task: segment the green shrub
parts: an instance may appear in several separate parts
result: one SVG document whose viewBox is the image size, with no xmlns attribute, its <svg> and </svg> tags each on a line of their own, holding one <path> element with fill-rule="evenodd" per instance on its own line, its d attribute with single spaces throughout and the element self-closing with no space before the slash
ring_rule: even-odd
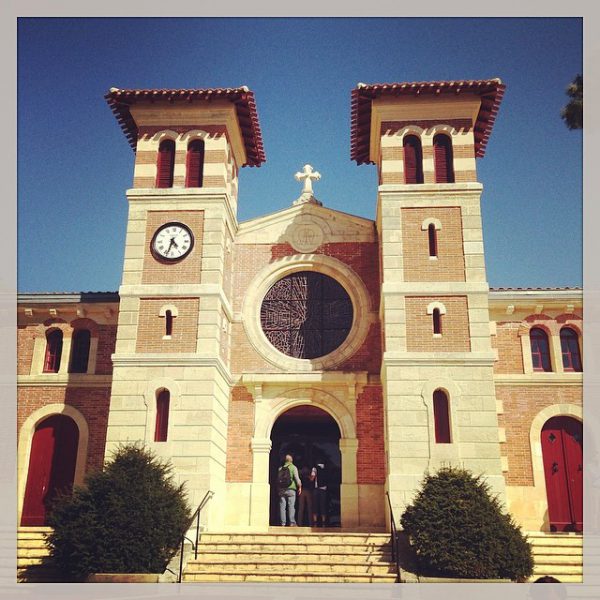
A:
<svg viewBox="0 0 600 600">
<path fill-rule="evenodd" d="M 54 529 L 47 539 L 53 561 L 67 579 L 78 581 L 93 573 L 107 572 L 120 573 L 162 573 L 179 546 L 181 537 L 188 525 L 191 515 L 186 500 L 183 485 L 175 486 L 172 480 L 172 465 L 160 460 L 150 451 L 139 446 L 120 446 L 103 471 L 93 472 L 86 477 L 84 486 L 75 488 L 72 495 L 59 497 L 49 517 L 49 525 Z"/>
<path fill-rule="evenodd" d="M 406 510 L 401 518 L 401 524 L 415 554 L 417 567 L 422 575 L 464 578 L 505 578 L 521 582 L 533 573 L 533 561 L 531 547 L 510 515 L 503 512 L 497 497 L 491 496 L 489 486 L 480 476 L 476 477 L 469 471 L 457 468 L 442 468 L 434 475 L 427 475 L 413 503 Z"/>
</svg>

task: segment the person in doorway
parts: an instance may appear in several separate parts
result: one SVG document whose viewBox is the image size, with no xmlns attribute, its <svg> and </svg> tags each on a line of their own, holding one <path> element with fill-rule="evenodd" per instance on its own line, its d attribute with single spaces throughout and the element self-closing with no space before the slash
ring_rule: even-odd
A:
<svg viewBox="0 0 600 600">
<path fill-rule="evenodd" d="M 313 501 L 313 522 L 316 527 L 326 527 L 327 520 L 328 506 L 327 488 L 328 482 L 328 473 L 325 467 L 325 462 L 315 464 L 310 475 L 314 477 L 311 482 L 314 484 Z"/>
<path fill-rule="evenodd" d="M 289 526 L 293 527 L 297 526 L 295 518 L 296 500 L 296 495 L 301 496 L 302 492 L 302 484 L 299 476 L 297 467 L 293 464 L 293 457 L 288 453 L 278 471 L 278 491 L 280 499 L 280 518 L 281 526 L 286 526 L 286 522 L 289 518 Z"/>
<path fill-rule="evenodd" d="M 305 516 L 308 526 L 313 527 L 313 496 L 314 488 L 311 488 L 311 483 L 314 481 L 315 477 L 310 467 L 305 465 L 300 470 L 300 479 L 305 482 L 302 493 L 299 497 L 298 522 L 300 526 L 305 526 Z"/>
</svg>

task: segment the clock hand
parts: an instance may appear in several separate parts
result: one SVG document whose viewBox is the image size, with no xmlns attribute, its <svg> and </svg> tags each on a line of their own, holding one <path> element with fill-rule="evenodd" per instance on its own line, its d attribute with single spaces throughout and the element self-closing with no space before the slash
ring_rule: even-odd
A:
<svg viewBox="0 0 600 600">
<path fill-rule="evenodd" d="M 174 238 L 171 238 L 170 243 L 167 249 L 166 254 L 168 255 L 174 243 Z"/>
</svg>

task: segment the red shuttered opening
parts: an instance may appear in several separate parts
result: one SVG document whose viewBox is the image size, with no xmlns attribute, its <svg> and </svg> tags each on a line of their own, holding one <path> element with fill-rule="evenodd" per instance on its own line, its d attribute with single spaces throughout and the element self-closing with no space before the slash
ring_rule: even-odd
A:
<svg viewBox="0 0 600 600">
<path fill-rule="evenodd" d="M 539 328 L 532 328 L 530 331 L 530 336 L 533 371 L 544 371 L 548 372 L 552 370 L 551 363 L 548 337 L 545 331 Z"/>
<path fill-rule="evenodd" d="M 582 365 L 577 332 L 568 327 L 563 327 L 560 332 L 560 336 L 563 364 L 564 370 L 580 372 L 582 371 Z"/>
<path fill-rule="evenodd" d="M 452 143 L 449 136 L 442 134 L 438 134 L 434 136 L 433 144 L 434 146 L 434 159 L 435 179 L 436 183 L 454 183 L 455 179 L 454 176 Z"/>
<path fill-rule="evenodd" d="M 204 140 L 193 140 L 188 146 L 186 161 L 186 187 L 202 187 L 203 183 L 204 148 Z"/>
<path fill-rule="evenodd" d="M 406 135 L 403 140 L 404 164 L 405 184 L 416 184 L 423 183 L 423 170 L 422 149 L 420 140 L 415 135 Z"/>
<path fill-rule="evenodd" d="M 433 397 L 433 405 L 435 432 L 435 439 L 436 443 L 451 443 L 450 429 L 449 402 L 446 393 L 442 390 L 435 390 Z"/>
<path fill-rule="evenodd" d="M 164 388 L 158 393 L 156 401 L 156 420 L 154 442 L 163 442 L 167 441 L 168 427 L 170 396 L 170 392 Z"/>
<path fill-rule="evenodd" d="M 430 257 L 437 257 L 437 232 L 434 224 L 432 222 L 428 227 L 428 232 L 429 254 Z"/>
<path fill-rule="evenodd" d="M 63 336 L 62 331 L 55 329 L 47 333 L 46 338 L 47 341 L 43 372 L 48 373 L 58 373 L 60 366 L 63 342 Z"/>
<path fill-rule="evenodd" d="M 157 165 L 157 169 L 156 188 L 168 188 L 173 186 L 173 181 L 175 158 L 175 142 L 172 140 L 164 140 L 159 147 Z"/>
</svg>

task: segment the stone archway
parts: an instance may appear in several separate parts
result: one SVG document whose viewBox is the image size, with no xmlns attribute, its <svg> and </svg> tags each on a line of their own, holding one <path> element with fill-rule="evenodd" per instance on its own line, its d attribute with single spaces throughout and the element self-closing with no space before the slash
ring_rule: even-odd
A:
<svg viewBox="0 0 600 600">
<path fill-rule="evenodd" d="M 296 521 L 299 526 L 312 526 L 311 514 L 316 514 L 315 491 L 311 488 L 309 476 L 311 469 L 317 465 L 323 466 L 324 485 L 325 509 L 324 522 L 329 527 L 339 527 L 341 523 L 341 506 L 340 489 L 342 470 L 342 460 L 339 443 L 341 435 L 339 427 L 331 415 L 322 409 L 308 405 L 300 405 L 290 409 L 278 417 L 271 431 L 271 441 L 272 445 L 270 454 L 269 479 L 271 487 L 270 525 L 280 525 L 279 500 L 276 482 L 277 470 L 286 454 L 291 454 L 299 471 L 305 496 L 296 498 Z"/>
</svg>

